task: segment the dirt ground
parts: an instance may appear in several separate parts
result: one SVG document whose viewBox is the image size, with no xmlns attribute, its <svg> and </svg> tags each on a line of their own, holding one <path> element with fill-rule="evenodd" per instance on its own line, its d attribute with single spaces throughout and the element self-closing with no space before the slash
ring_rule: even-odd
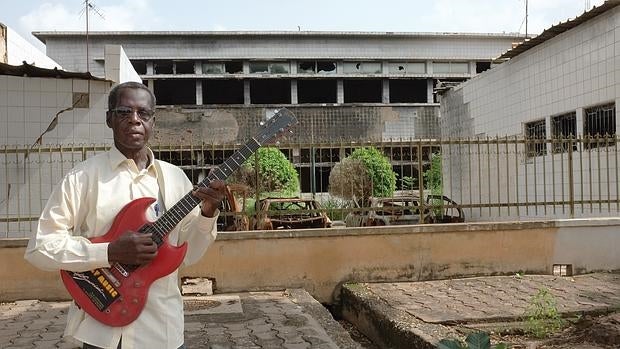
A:
<svg viewBox="0 0 620 349">
<path fill-rule="evenodd" d="M 502 335 L 494 336 L 494 341 L 509 343 L 513 349 L 616 349 L 620 348 L 620 312 L 616 312 L 608 315 L 596 316 L 585 316 L 563 330 L 546 339 L 538 340 L 529 339 L 524 335 Z"/>
</svg>

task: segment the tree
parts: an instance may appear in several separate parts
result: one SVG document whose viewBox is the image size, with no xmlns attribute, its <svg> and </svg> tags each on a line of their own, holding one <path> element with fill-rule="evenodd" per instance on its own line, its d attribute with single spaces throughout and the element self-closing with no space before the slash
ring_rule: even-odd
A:
<svg viewBox="0 0 620 349">
<path fill-rule="evenodd" d="M 393 195 L 396 188 L 396 175 L 387 157 L 377 149 L 373 147 L 357 148 L 350 156 L 342 160 L 339 170 L 334 169 L 330 175 L 330 193 L 345 198 L 366 200 L 371 196 L 384 197 Z"/>
<path fill-rule="evenodd" d="M 433 194 L 442 195 L 443 191 L 442 182 L 442 158 L 440 153 L 433 153 L 431 159 L 431 168 L 424 172 L 423 176 L 425 180 L 424 183 L 426 187 L 423 189 L 428 190 Z"/>
<path fill-rule="evenodd" d="M 262 147 L 242 165 L 240 169 L 233 174 L 230 181 L 247 185 L 250 188 L 253 196 L 257 192 L 268 195 L 275 192 L 279 196 L 295 196 L 300 192 L 298 175 L 293 165 L 279 149 L 271 147 Z M 256 170 L 257 158 L 258 160 L 258 171 Z"/>
</svg>

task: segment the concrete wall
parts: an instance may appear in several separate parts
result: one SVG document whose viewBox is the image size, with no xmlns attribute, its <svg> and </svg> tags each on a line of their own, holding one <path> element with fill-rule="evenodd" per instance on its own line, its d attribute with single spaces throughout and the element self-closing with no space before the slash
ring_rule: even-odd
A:
<svg viewBox="0 0 620 349">
<path fill-rule="evenodd" d="M 105 79 L 120 83 L 131 81 L 142 83 L 142 80 L 137 73 L 120 45 L 105 45 Z"/>
<path fill-rule="evenodd" d="M 6 40 L 6 47 L 7 63 L 13 65 L 21 65 L 24 61 L 32 65 L 43 68 L 49 68 L 51 69 L 56 67 L 62 70 L 62 67 L 51 58 L 47 56 L 33 45 L 27 41 L 15 31 L 9 27 L 7 27 L 5 40 Z"/>
<path fill-rule="evenodd" d="M 512 35 L 496 34 L 364 33 L 335 32 L 331 33 L 301 32 L 169 32 L 101 33 L 91 32 L 89 36 L 91 61 L 90 68 L 94 75 L 103 75 L 104 44 L 121 44 L 131 59 L 196 59 L 215 60 L 244 59 L 340 59 L 359 60 L 364 59 L 423 60 L 489 60 L 510 49 L 512 43 L 520 39 Z M 65 66 L 83 72 L 87 66 L 84 60 L 86 50 L 82 33 L 44 32 L 39 37 L 45 37 L 47 54 Z"/>
<path fill-rule="evenodd" d="M 500 65 L 477 76 L 444 95 L 441 99 L 441 129 L 443 138 L 496 137 L 523 138 L 526 122 L 546 120 L 546 138 L 551 138 L 551 117 L 571 112 L 576 112 L 576 135 L 582 135 L 584 128 L 584 108 L 606 104 L 620 105 L 620 6 L 609 11 L 538 45 Z M 460 203 L 569 201 L 569 191 L 574 193 L 573 200 L 618 200 L 617 147 L 602 147 L 570 153 L 553 153 L 549 144 L 545 156 L 528 156 L 524 144 L 506 149 L 503 144 L 496 147 L 494 143 L 488 151 L 482 146 L 486 154 L 472 156 L 465 146 L 444 147 L 444 173 L 453 173 L 450 178 L 444 178 L 445 193 Z M 501 216 L 521 219 L 542 214 L 553 218 L 570 217 L 570 212 L 549 206 L 521 208 L 519 214 L 513 206 L 510 216 L 504 208 Z M 611 210 L 605 205 L 577 205 L 574 217 L 617 215 L 617 206 Z M 472 210 L 471 219 L 489 215 L 486 211 Z M 478 178 L 489 178 L 486 173 L 492 173 L 497 180 L 479 182 Z M 620 128 L 620 119 L 615 117 L 616 135 Z M 572 183 L 568 178 L 572 172 Z"/>
<path fill-rule="evenodd" d="M 184 276 L 215 278 L 216 292 L 230 292 L 303 287 L 321 302 L 333 302 L 337 297 L 340 285 L 345 282 L 405 281 L 441 279 L 477 275 L 511 274 L 522 271 L 528 273 L 551 274 L 553 264 L 572 264 L 573 270 L 579 273 L 620 269 L 620 219 L 592 219 L 535 222 L 439 225 L 261 232 L 220 233 L 215 243 L 198 263 L 182 270 Z M 66 299 L 67 295 L 56 273 L 39 271 L 23 260 L 26 240 L 0 240 L 0 302 L 21 299 Z"/>
</svg>

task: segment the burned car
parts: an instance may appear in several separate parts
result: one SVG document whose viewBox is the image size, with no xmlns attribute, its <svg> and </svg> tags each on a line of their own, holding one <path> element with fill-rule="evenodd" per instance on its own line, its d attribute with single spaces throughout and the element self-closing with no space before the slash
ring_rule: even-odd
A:
<svg viewBox="0 0 620 349">
<path fill-rule="evenodd" d="M 369 201 L 370 207 L 366 210 L 361 209 L 350 213 L 345 217 L 345 226 L 350 227 L 381 226 L 390 225 L 408 225 L 424 223 L 443 223 L 464 222 L 464 216 L 462 210 L 456 206 L 455 202 L 445 196 L 433 195 L 427 196 L 422 216 L 420 213 L 420 196 L 416 193 L 400 193 L 392 197 L 372 197 Z"/>
<path fill-rule="evenodd" d="M 430 206 L 433 213 L 433 223 L 461 223 L 465 221 L 465 217 L 462 209 L 458 205 L 455 201 L 444 195 L 436 195 L 432 194 L 427 196 L 426 201 L 427 205 Z"/>
<path fill-rule="evenodd" d="M 260 230 L 289 229 L 320 228 L 330 228 L 332 222 L 316 200 L 312 199 L 292 198 L 268 198 L 260 200 L 257 204 L 256 217 L 254 228 Z"/>
<path fill-rule="evenodd" d="M 392 197 L 371 197 L 369 201 L 370 206 L 368 210 L 353 211 L 345 217 L 345 226 L 350 227 L 380 226 L 391 225 L 404 225 L 419 224 L 421 216 L 420 213 L 420 201 L 418 195 L 397 195 Z M 424 214 L 424 221 L 429 224 L 432 220 L 430 209 L 425 209 Z"/>
</svg>

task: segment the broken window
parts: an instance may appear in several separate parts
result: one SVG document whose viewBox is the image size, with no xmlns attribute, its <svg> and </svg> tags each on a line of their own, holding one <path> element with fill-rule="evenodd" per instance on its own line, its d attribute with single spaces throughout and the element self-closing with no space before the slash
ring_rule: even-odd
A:
<svg viewBox="0 0 620 349">
<path fill-rule="evenodd" d="M 594 148 L 596 147 L 615 144 L 615 138 L 607 141 L 607 138 L 616 136 L 616 115 L 615 104 L 613 104 L 602 105 L 584 109 L 584 134 L 588 140 L 588 144 L 585 145 L 589 148 Z M 606 138 L 602 140 L 598 140 L 598 138 Z"/>
<path fill-rule="evenodd" d="M 545 120 L 541 120 L 537 121 L 531 122 L 525 124 L 526 153 L 528 157 L 534 157 L 539 156 L 546 155 L 546 124 Z"/>
<path fill-rule="evenodd" d="M 390 74 L 422 74 L 426 73 L 426 64 L 423 62 L 390 62 L 388 65 Z"/>
<path fill-rule="evenodd" d="M 153 66 L 154 70 L 154 74 L 173 74 L 173 62 L 169 60 L 156 60 L 158 61 L 154 61 Z"/>
<path fill-rule="evenodd" d="M 555 116 L 551 118 L 551 129 L 553 141 L 553 152 L 555 153 L 568 152 L 571 143 L 567 141 L 568 138 L 575 137 L 576 133 L 576 111 L 564 114 Z M 573 150 L 577 150 L 577 144 L 573 141 Z"/>
<path fill-rule="evenodd" d="M 391 79 L 389 82 L 389 89 L 390 103 L 427 103 L 428 96 L 427 81 L 426 79 Z"/>
<path fill-rule="evenodd" d="M 202 91 L 203 99 L 203 104 L 244 104 L 244 91 L 243 80 L 232 79 L 218 80 L 209 79 L 204 81 L 203 82 L 203 87 Z"/>
<path fill-rule="evenodd" d="M 489 61 L 484 61 L 480 62 L 476 62 L 476 73 L 478 74 L 483 72 L 491 68 L 491 62 Z"/>
<path fill-rule="evenodd" d="M 250 73 L 262 73 L 281 74 L 285 74 L 289 73 L 289 62 L 250 62 L 249 67 L 250 69 Z"/>
<path fill-rule="evenodd" d="M 242 61 L 231 61 L 229 62 L 225 62 L 224 64 L 226 73 L 233 74 L 238 74 L 243 72 L 243 65 Z"/>
<path fill-rule="evenodd" d="M 196 105 L 196 80 L 192 79 L 159 79 L 154 81 L 154 91 L 158 105 Z"/>
<path fill-rule="evenodd" d="M 442 74 L 452 74 L 450 73 L 458 74 L 469 73 L 469 64 L 466 62 L 433 62 L 433 73 Z"/>
<path fill-rule="evenodd" d="M 214 63 L 208 62 L 210 63 L 202 63 L 202 73 L 205 74 L 223 74 L 225 70 L 224 71 L 225 68 L 223 63 Z"/>
<path fill-rule="evenodd" d="M 363 74 L 378 74 L 382 73 L 381 62 L 344 62 L 344 73 L 349 74 L 354 74 L 358 73 Z"/>
<path fill-rule="evenodd" d="M 134 69 L 138 74 L 143 75 L 147 74 L 147 67 L 146 61 L 140 60 L 131 60 L 131 63 Z"/>
<path fill-rule="evenodd" d="M 175 66 L 175 74 L 193 74 L 195 73 L 194 66 L 194 62 L 192 61 L 176 61 L 174 62 Z"/>
<path fill-rule="evenodd" d="M 337 103 L 337 80 L 304 80 L 302 79 L 297 81 L 298 103 L 302 104 L 305 103 Z"/>
<path fill-rule="evenodd" d="M 382 80 L 378 79 L 353 79 L 349 80 L 344 80 L 344 103 L 382 103 L 382 93 L 383 89 L 382 84 Z"/>
<path fill-rule="evenodd" d="M 250 99 L 252 104 L 291 104 L 290 80 L 280 79 L 256 79 L 250 81 Z"/>
<path fill-rule="evenodd" d="M 298 68 L 297 72 L 300 74 L 316 74 L 314 73 L 323 74 L 332 74 L 336 73 L 336 62 L 330 61 L 302 61 L 298 63 Z"/>
<path fill-rule="evenodd" d="M 228 62 L 204 62 L 202 65 L 202 74 L 238 74 L 243 72 L 243 65 L 241 61 L 230 61 Z"/>
</svg>

